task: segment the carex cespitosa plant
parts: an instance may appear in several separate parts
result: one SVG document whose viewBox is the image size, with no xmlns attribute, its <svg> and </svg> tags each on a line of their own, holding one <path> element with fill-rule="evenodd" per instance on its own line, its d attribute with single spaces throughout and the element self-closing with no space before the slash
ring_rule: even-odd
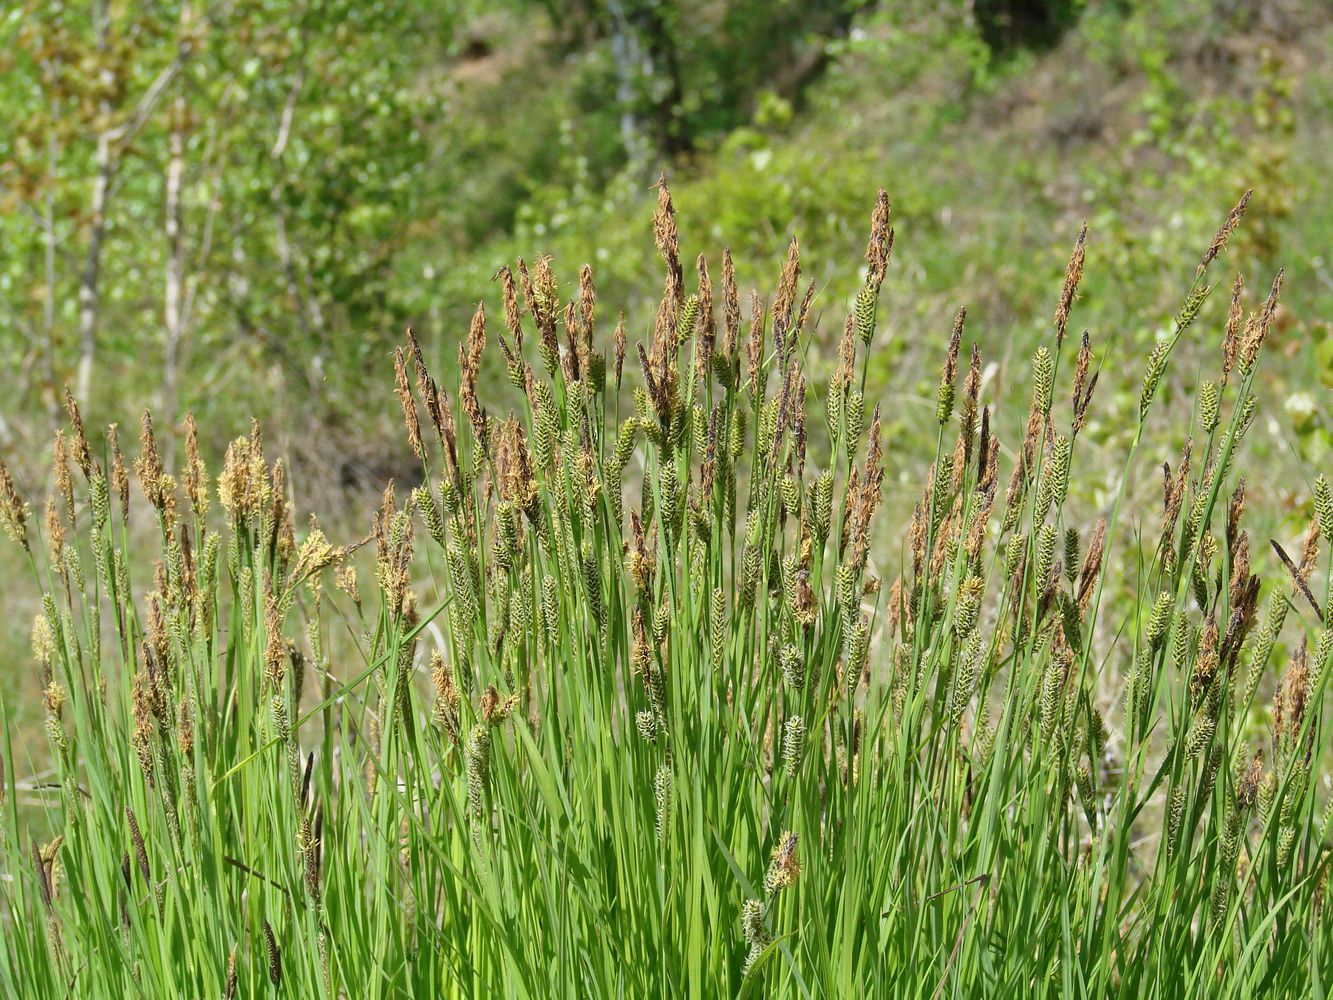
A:
<svg viewBox="0 0 1333 1000">
<path fill-rule="evenodd" d="M 1078 232 L 1021 412 L 992 400 L 964 309 L 944 331 L 930 453 L 907 524 L 879 524 L 890 435 L 866 384 L 870 355 L 887 334 L 881 290 L 895 250 L 888 197 L 877 197 L 858 288 L 829 358 L 816 352 L 816 294 L 792 239 L 771 291 L 743 293 L 730 255 L 684 261 L 666 183 L 651 228 L 666 276 L 655 314 L 639 335 L 600 305 L 590 267 L 563 283 L 545 256 L 497 271 L 498 305 L 479 305 L 455 358 L 430 358 L 411 331 L 392 359 L 394 387 L 421 477 L 407 489 L 388 484 L 362 541 L 337 547 L 313 520 L 300 527 L 283 464 L 268 457 L 258 425 L 232 443 L 212 481 L 188 417 L 184 467 L 164 469 L 149 414 L 132 462 L 114 426 L 91 436 L 70 396 L 43 518 L 0 465 L 0 517 L 40 594 L 31 636 L 48 746 L 5 745 L 1 981 L 9 994 L 39 996 L 633 996 L 1318 995 L 1330 976 L 1325 696 L 1333 636 L 1327 626 L 1333 490 L 1317 478 L 1310 527 L 1296 554 L 1250 541 L 1242 455 L 1259 407 L 1257 371 L 1277 310 L 1281 273 L 1260 301 L 1235 277 L 1222 330 L 1202 320 L 1217 267 L 1249 196 L 1232 211 L 1185 284 L 1168 336 L 1148 355 L 1136 404 L 1113 418 L 1131 427 L 1117 490 L 1089 516 L 1085 436 L 1103 363 L 1089 332 L 1070 336 L 1089 236 Z M 1176 427 L 1159 510 L 1126 505 L 1152 420 Z M 1219 346 L 1189 408 L 1165 395 L 1173 353 L 1184 337 Z M 506 375 L 507 386 L 482 382 L 486 352 Z"/>
</svg>

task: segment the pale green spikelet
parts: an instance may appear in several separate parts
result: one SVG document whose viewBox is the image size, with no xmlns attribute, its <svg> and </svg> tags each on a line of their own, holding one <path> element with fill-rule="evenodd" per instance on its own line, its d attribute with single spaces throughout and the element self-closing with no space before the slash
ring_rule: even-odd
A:
<svg viewBox="0 0 1333 1000">
<path fill-rule="evenodd" d="M 856 295 L 854 308 L 855 324 L 858 336 L 864 346 L 869 347 L 875 331 L 877 307 L 877 297 L 874 291 L 867 285 L 861 288 Z"/>
<path fill-rule="evenodd" d="M 1217 428 L 1219 421 L 1220 399 L 1220 390 L 1217 382 L 1209 380 L 1202 383 L 1199 394 L 1199 404 L 1200 422 L 1205 433 L 1211 433 Z"/>
<path fill-rule="evenodd" d="M 650 708 L 636 711 L 635 722 L 641 737 L 648 743 L 655 743 L 659 732 L 659 728 L 656 715 Z"/>
<path fill-rule="evenodd" d="M 791 642 L 782 647 L 779 657 L 781 672 L 785 683 L 794 691 L 800 691 L 805 685 L 805 660 L 800 648 Z"/>
<path fill-rule="evenodd" d="M 699 316 L 700 303 L 697 295 L 691 295 L 680 309 L 677 317 L 676 334 L 677 341 L 682 343 L 693 337 Z"/>
<path fill-rule="evenodd" d="M 1196 287 L 1188 294 L 1175 318 L 1175 326 L 1177 334 L 1189 327 L 1197 316 L 1204 302 L 1214 286 L 1212 285 L 1204 284 Z"/>
<path fill-rule="evenodd" d="M 950 719 L 953 726 L 957 726 L 973 696 L 983 653 L 983 642 L 980 633 L 973 631 L 968 637 L 959 656 L 958 668 L 954 680 L 954 687 L 950 708 Z"/>
<path fill-rule="evenodd" d="M 1185 750 L 1186 760 L 1194 760 L 1210 745 L 1216 728 L 1216 719 L 1209 715 L 1204 714 L 1196 717 L 1186 737 Z"/>
<path fill-rule="evenodd" d="M 1326 545 L 1333 545 L 1333 489 L 1325 475 L 1321 474 L 1315 480 L 1313 494 L 1315 512 L 1320 532 Z"/>
<path fill-rule="evenodd" d="M 957 636 L 965 638 L 971 635 L 976 626 L 984 589 L 984 581 L 979 576 L 971 576 L 960 585 L 954 608 L 954 629 Z"/>
<path fill-rule="evenodd" d="M 1058 534 L 1056 527 L 1052 524 L 1045 524 L 1038 530 L 1034 581 L 1039 590 L 1045 588 L 1051 579 L 1051 572 L 1053 568 Z"/>
<path fill-rule="evenodd" d="M 558 585 L 556 578 L 552 576 L 546 576 L 542 582 L 541 605 L 541 615 L 548 642 L 553 646 L 559 642 L 560 620 Z"/>
<path fill-rule="evenodd" d="M 805 722 L 800 714 L 794 714 L 788 717 L 784 725 L 782 744 L 782 758 L 786 774 L 790 778 L 795 776 L 799 768 L 803 754 L 806 734 Z"/>
<path fill-rule="evenodd" d="M 439 510 L 431 493 L 426 487 L 418 487 L 412 491 L 412 499 L 432 539 L 443 549 L 446 545 L 444 523 Z"/>
<path fill-rule="evenodd" d="M 1032 363 L 1033 393 L 1032 398 L 1034 407 L 1043 415 L 1049 414 L 1052 406 L 1054 378 L 1054 364 L 1048 348 L 1043 345 L 1035 352 Z"/>
<path fill-rule="evenodd" d="M 720 671 L 724 661 L 727 621 L 725 594 L 721 588 L 715 588 L 712 593 L 712 601 L 710 611 L 710 627 L 711 665 L 714 672 Z"/>
<path fill-rule="evenodd" d="M 667 844 L 670 833 L 674 803 L 674 779 L 670 766 L 664 762 L 657 770 L 654 777 L 654 791 L 656 811 L 655 825 L 658 842 L 663 846 Z"/>
<path fill-rule="evenodd" d="M 1149 356 L 1143 376 L 1138 409 L 1140 421 L 1145 418 L 1157 391 L 1161 378 L 1165 371 L 1170 350 L 1170 343 L 1160 342 L 1155 344 Z"/>
<path fill-rule="evenodd" d="M 475 820 L 485 816 L 485 799 L 491 747 L 491 734 L 489 724 L 479 721 L 471 730 L 464 749 L 469 811 Z"/>
<path fill-rule="evenodd" d="M 764 903 L 757 899 L 747 899 L 742 908 L 742 931 L 748 950 L 742 968 L 742 975 L 749 976 L 755 964 L 768 946 L 771 940 L 764 923 Z"/>
<path fill-rule="evenodd" d="M 1150 648 L 1157 648 L 1165 637 L 1171 621 L 1174 604 L 1173 595 L 1167 591 L 1162 591 L 1156 597 L 1149 615 L 1145 630 L 1145 640 Z"/>
<path fill-rule="evenodd" d="M 831 526 L 831 520 L 833 493 L 833 472 L 827 468 L 819 474 L 814 483 L 811 501 L 811 531 L 816 542 L 822 543 L 827 539 Z"/>
<path fill-rule="evenodd" d="M 854 454 L 857 450 L 864 429 L 865 411 L 865 402 L 863 394 L 859 391 L 853 390 L 848 396 L 846 412 L 846 450 L 848 455 Z"/>
</svg>

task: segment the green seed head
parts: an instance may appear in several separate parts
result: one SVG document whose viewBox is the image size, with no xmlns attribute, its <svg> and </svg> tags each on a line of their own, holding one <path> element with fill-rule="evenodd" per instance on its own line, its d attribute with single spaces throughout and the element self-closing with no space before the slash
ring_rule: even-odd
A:
<svg viewBox="0 0 1333 1000">
<path fill-rule="evenodd" d="M 1054 372 L 1052 359 L 1048 347 L 1042 346 L 1035 353 L 1032 364 L 1033 386 L 1033 404 L 1041 414 L 1049 414 L 1052 406 Z"/>
</svg>

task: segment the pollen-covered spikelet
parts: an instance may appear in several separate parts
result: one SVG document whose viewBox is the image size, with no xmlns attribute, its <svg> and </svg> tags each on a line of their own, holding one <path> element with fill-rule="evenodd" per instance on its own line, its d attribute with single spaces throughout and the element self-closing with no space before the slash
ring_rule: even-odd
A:
<svg viewBox="0 0 1333 1000">
<path fill-rule="evenodd" d="M 798 836 L 793 832 L 784 830 L 775 848 L 764 879 L 765 891 L 772 896 L 796 883 L 801 871 L 798 853 Z"/>
<path fill-rule="evenodd" d="M 749 948 L 742 968 L 743 975 L 748 975 L 769 944 L 771 939 L 764 922 L 764 903 L 758 899 L 747 899 L 742 907 L 741 922 L 743 939 Z"/>
<path fill-rule="evenodd" d="M 674 777 L 669 763 L 663 763 L 657 768 L 654 778 L 655 818 L 656 835 L 660 845 L 665 846 L 669 840 L 674 804 Z"/>
<path fill-rule="evenodd" d="M 1145 628 L 1145 639 L 1149 647 L 1157 649 L 1165 638 L 1171 623 L 1174 603 L 1173 595 L 1167 591 L 1162 591 L 1157 595 L 1151 608 Z"/>
<path fill-rule="evenodd" d="M 953 329 L 946 353 L 946 357 L 937 391 L 936 412 L 936 422 L 942 426 L 948 423 L 953 413 L 956 391 L 957 365 L 966 313 L 965 309 L 960 308 L 956 316 Z"/>
<path fill-rule="evenodd" d="M 783 729 L 782 750 L 782 758 L 785 772 L 789 778 L 795 776 L 799 769 L 803 755 L 806 735 L 806 729 L 804 721 L 800 714 L 793 714 L 785 720 Z"/>
<path fill-rule="evenodd" d="M 959 656 L 950 708 L 950 721 L 956 728 L 974 695 L 984 650 L 984 645 L 980 632 L 973 631 L 966 640 Z"/>
<path fill-rule="evenodd" d="M 855 298 L 853 313 L 856 333 L 863 345 L 868 347 L 872 340 L 875 330 L 876 323 L 877 301 L 878 297 L 875 290 L 866 284 L 859 290 Z"/>
<path fill-rule="evenodd" d="M 1315 480 L 1313 491 L 1313 501 L 1315 512 L 1315 518 L 1324 541 L 1325 545 L 1333 545 L 1333 488 L 1325 475 L 1321 474 Z"/>
<path fill-rule="evenodd" d="M 800 692 L 805 684 L 805 659 L 799 647 L 793 643 L 788 643 L 782 647 L 779 656 L 779 660 L 783 681 L 794 691 Z"/>
<path fill-rule="evenodd" d="M 1032 362 L 1032 377 L 1033 383 L 1032 404 L 1035 411 L 1044 416 L 1050 413 L 1053 399 L 1054 366 L 1048 347 L 1040 346 L 1035 353 Z"/>
<path fill-rule="evenodd" d="M 0 460 L 0 525 L 11 540 L 28 550 L 27 523 L 30 508 L 21 499 L 16 492 L 11 474 L 4 462 Z"/>
<path fill-rule="evenodd" d="M 1042 525 L 1038 532 L 1036 543 L 1036 557 L 1034 581 L 1039 593 L 1044 591 L 1051 581 L 1051 574 L 1054 567 L 1056 546 L 1058 538 L 1058 532 L 1054 525 L 1049 523 Z"/>
<path fill-rule="evenodd" d="M 642 739 L 650 743 L 656 742 L 660 730 L 656 713 L 649 709 L 643 709 L 636 712 L 635 719 L 636 727 Z"/>
<path fill-rule="evenodd" d="M 971 576 L 961 584 L 955 601 L 954 618 L 954 631 L 961 638 L 965 638 L 971 634 L 976 626 L 984 588 L 984 580 L 977 576 Z"/>
<path fill-rule="evenodd" d="M 712 669 L 715 673 L 721 670 L 724 661 L 727 632 L 727 611 L 724 591 L 720 588 L 715 588 L 712 593 L 712 600 L 710 608 L 710 660 Z"/>
<path fill-rule="evenodd" d="M 282 980 L 282 966 L 281 951 L 273 929 L 267 918 L 263 918 L 262 924 L 268 963 L 268 977 L 273 986 L 280 987 Z"/>
<path fill-rule="evenodd" d="M 1140 420 L 1144 419 L 1153 401 L 1162 376 L 1165 372 L 1171 345 L 1167 342 L 1158 342 L 1154 346 L 1147 360 L 1141 386 L 1138 411 Z"/>
<path fill-rule="evenodd" d="M 560 632 L 560 604 L 557 580 L 552 576 L 546 576 L 542 582 L 540 611 L 542 623 L 545 630 L 548 642 L 553 646 L 558 643 Z"/>
<path fill-rule="evenodd" d="M 455 683 L 452 670 L 446 665 L 442 652 L 437 649 L 432 651 L 430 673 L 434 696 L 432 715 L 434 722 L 443 728 L 452 743 L 457 744 L 460 738 L 460 709 L 461 697 Z"/>
<path fill-rule="evenodd" d="M 846 453 L 851 456 L 858 450 L 860 438 L 864 429 L 865 415 L 865 400 L 863 394 L 854 389 L 848 396 L 846 411 Z"/>
<path fill-rule="evenodd" d="M 474 819 L 481 819 L 485 814 L 485 799 L 492 737 L 490 727 L 486 722 L 477 722 L 470 732 L 464 750 L 469 810 Z"/>
</svg>

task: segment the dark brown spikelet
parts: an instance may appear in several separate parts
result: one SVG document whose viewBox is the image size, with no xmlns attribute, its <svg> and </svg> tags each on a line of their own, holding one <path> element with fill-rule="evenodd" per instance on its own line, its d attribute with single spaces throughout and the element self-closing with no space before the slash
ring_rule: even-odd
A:
<svg viewBox="0 0 1333 1000">
<path fill-rule="evenodd" d="M 741 314 L 734 264 L 729 249 L 723 251 L 723 269 L 722 273 L 723 289 L 724 333 L 722 352 L 729 362 L 734 360 L 740 330 Z"/>
<path fill-rule="evenodd" d="M 125 808 L 137 865 L 141 876 L 148 888 L 152 889 L 152 882 L 145 842 L 133 810 L 128 804 Z"/>
<path fill-rule="evenodd" d="M 499 279 L 501 283 L 504 318 L 506 328 L 514 339 L 516 352 L 521 352 L 523 333 L 521 323 L 521 316 L 516 285 L 511 268 L 502 265 L 497 271 L 494 277 Z"/>
<path fill-rule="evenodd" d="M 518 421 L 511 415 L 509 419 L 501 422 L 497 436 L 496 461 L 496 475 L 501 499 L 530 514 L 534 511 L 537 498 L 537 491 L 531 459 L 523 431 Z"/>
<path fill-rule="evenodd" d="M 268 920 L 263 918 L 263 930 L 268 960 L 268 972 L 271 983 L 275 986 L 280 986 L 282 979 L 282 965 L 281 954 L 275 934 Z"/>
<path fill-rule="evenodd" d="M 406 368 L 404 354 L 401 348 L 396 348 L 394 354 L 395 392 L 402 408 L 410 445 L 415 456 L 420 460 L 425 460 L 425 448 L 421 438 L 419 418 L 415 399 L 412 394 Z"/>
<path fill-rule="evenodd" d="M 1301 644 L 1293 654 L 1290 662 L 1274 695 L 1273 708 L 1273 737 L 1275 746 L 1290 749 L 1297 739 L 1305 717 L 1309 684 L 1308 649 L 1303 639 Z"/>
<path fill-rule="evenodd" d="M 64 403 L 73 433 L 73 456 L 86 480 L 91 479 L 94 465 L 80 409 L 67 383 L 64 387 Z"/>
<path fill-rule="evenodd" d="M 1290 574 L 1294 585 L 1304 596 L 1316 613 L 1322 623 L 1324 616 L 1323 610 L 1310 588 L 1308 581 L 1309 572 L 1304 570 L 1293 561 L 1280 544 L 1274 539 L 1270 539 L 1270 544 Z"/>
<path fill-rule="evenodd" d="M 1221 384 L 1225 386 L 1235 366 L 1240 349 L 1244 304 L 1244 280 L 1238 272 L 1233 280 L 1232 295 L 1225 330 L 1223 344 L 1223 364 Z"/>
<path fill-rule="evenodd" d="M 460 347 L 459 361 L 461 373 L 459 395 L 462 408 L 473 428 L 477 440 L 484 448 L 487 440 L 487 419 L 485 411 L 480 404 L 477 394 L 480 360 L 484 351 L 486 336 L 484 304 L 479 303 L 472 318 L 464 347 Z"/>
<path fill-rule="evenodd" d="M 937 421 L 942 425 L 947 423 L 952 414 L 956 390 L 957 365 L 966 315 L 966 309 L 960 307 L 956 315 L 952 329 L 937 393 L 937 408 L 936 413 Z"/>
<path fill-rule="evenodd" d="M 1221 660 L 1224 665 L 1231 666 L 1253 627 L 1257 606 L 1260 583 L 1259 576 L 1243 573 L 1233 585 L 1231 595 L 1232 607 L 1222 645 Z"/>
<path fill-rule="evenodd" d="M 53 469 L 57 490 L 63 499 L 67 516 L 71 525 L 75 523 L 75 502 L 72 479 L 69 468 L 68 447 L 63 429 L 59 429 L 55 432 L 53 444 Z"/>
<path fill-rule="evenodd" d="M 1089 335 L 1086 329 L 1082 335 L 1079 352 L 1076 359 L 1073 384 L 1072 403 L 1074 416 L 1072 433 L 1076 436 L 1084 424 L 1088 407 L 1097 381 L 1098 373 L 1090 373 L 1092 355 Z"/>
<path fill-rule="evenodd" d="M 1263 771 L 1262 752 L 1255 752 L 1245 773 L 1238 784 L 1237 793 L 1237 804 L 1243 810 L 1249 809 L 1255 802 Z"/>
<path fill-rule="evenodd" d="M 1202 258 L 1196 272 L 1196 278 L 1201 277 L 1209 265 L 1220 256 L 1239 224 L 1253 193 L 1252 189 L 1247 189 L 1239 201 L 1232 209 L 1217 232 Z"/>
<path fill-rule="evenodd" d="M 698 323 L 699 335 L 696 356 L 696 369 L 699 380 L 706 379 L 714 351 L 716 332 L 713 299 L 713 289 L 705 256 L 701 253 L 696 260 L 699 292 L 699 318 Z"/>
<path fill-rule="evenodd" d="M 1077 594 L 1077 603 L 1080 610 L 1086 612 L 1100 574 L 1104 551 L 1106 528 L 1106 522 L 1103 518 L 1098 520 L 1087 548 L 1078 579 Z"/>
<path fill-rule="evenodd" d="M 1244 514 L 1246 499 L 1246 483 L 1244 477 L 1241 477 L 1232 493 L 1228 507 L 1226 538 L 1228 550 L 1233 556 L 1233 562 L 1236 548 L 1239 526 Z"/>
<path fill-rule="evenodd" d="M 165 505 L 165 496 L 163 480 L 164 473 L 155 438 L 151 412 L 146 409 L 141 419 L 140 454 L 135 464 L 135 470 L 146 498 L 151 505 L 161 511 Z"/>
<path fill-rule="evenodd" d="M 626 343 L 625 318 L 622 310 L 618 317 L 618 321 L 613 334 L 613 349 L 614 371 L 617 390 L 619 390 L 622 382 Z"/>
<path fill-rule="evenodd" d="M 757 397 L 760 393 L 759 376 L 764 344 L 764 311 L 763 302 L 758 290 L 753 290 L 751 297 L 751 327 L 747 350 L 747 374 L 752 393 Z"/>
<path fill-rule="evenodd" d="M 872 213 L 870 234 L 866 252 L 866 260 L 868 265 L 867 284 L 873 293 L 877 294 L 882 285 L 892 253 L 894 234 L 890 224 L 890 204 L 886 191 L 882 188 L 878 191 L 875 208 Z"/>
<path fill-rule="evenodd" d="M 990 416 L 990 406 L 982 407 L 981 414 L 977 454 L 978 458 L 977 481 L 977 489 L 983 489 L 994 481 L 994 469 L 990 467 L 989 454 L 991 443 Z"/>
<path fill-rule="evenodd" d="M 1278 300 L 1284 279 L 1284 270 L 1279 270 L 1274 278 L 1269 294 L 1257 316 L 1251 316 L 1245 327 L 1240 348 L 1240 369 L 1243 374 L 1253 369 L 1263 345 L 1271 329 L 1273 320 L 1276 314 Z"/>
<path fill-rule="evenodd" d="M 960 412 L 960 434 L 963 444 L 963 465 L 970 463 L 975 435 L 977 431 L 978 404 L 981 378 L 981 359 L 979 347 L 974 343 L 971 348 L 968 373 L 964 381 L 962 406 Z"/>
<path fill-rule="evenodd" d="M 1318 557 L 1320 532 L 1317 519 L 1312 519 L 1303 540 L 1301 557 L 1298 566 L 1299 577 L 1308 583 Z"/>
<path fill-rule="evenodd" d="M 591 266 L 585 263 L 579 270 L 579 297 L 578 301 L 580 344 L 581 356 L 585 366 L 591 351 L 595 320 L 596 292 Z"/>
<path fill-rule="evenodd" d="M 666 297 L 678 304 L 683 301 L 683 273 L 680 260 L 678 236 L 674 206 L 664 174 L 657 183 L 658 203 L 653 222 L 654 241 L 658 250 L 667 266 Z"/>
<path fill-rule="evenodd" d="M 35 872 L 38 883 L 40 896 L 45 907 L 50 910 L 53 903 L 53 889 L 50 870 L 37 841 L 33 840 L 31 846 Z"/>
<path fill-rule="evenodd" d="M 223 1000 L 235 1000 L 238 989 L 238 976 L 236 956 L 236 949 L 233 947 L 228 956 L 223 996 Z"/>
<path fill-rule="evenodd" d="M 800 252 L 798 239 L 794 235 L 790 241 L 780 277 L 772 311 L 775 338 L 779 339 L 778 347 L 781 351 L 781 339 L 790 327 L 797 286 L 800 276 Z"/>
<path fill-rule="evenodd" d="M 1087 225 L 1084 221 L 1079 233 L 1067 264 L 1063 285 L 1054 316 L 1054 326 L 1056 330 L 1057 345 L 1063 342 L 1070 311 L 1077 295 L 1077 289 L 1082 275 L 1085 259 L 1085 247 L 1087 232 Z"/>
<path fill-rule="evenodd" d="M 585 356 L 580 345 L 578 310 L 575 302 L 571 300 L 565 306 L 564 321 L 567 349 L 562 356 L 562 366 L 567 382 L 580 381 L 582 374 Z"/>
<path fill-rule="evenodd" d="M 21 545 L 26 551 L 30 549 L 27 534 L 28 506 L 19 496 L 15 488 L 11 474 L 6 464 L 0 460 L 0 521 L 11 540 Z"/>
<path fill-rule="evenodd" d="M 184 484 L 185 492 L 197 517 L 202 518 L 206 514 L 209 504 L 207 475 L 199 448 L 197 423 L 192 412 L 187 412 L 183 422 L 186 450 L 186 466 L 184 474 Z"/>
<path fill-rule="evenodd" d="M 114 423 L 108 425 L 106 435 L 112 458 L 111 481 L 111 487 L 118 497 L 123 520 L 128 520 L 129 496 L 130 491 L 128 473 L 123 453 L 118 443 L 118 425 Z"/>
<path fill-rule="evenodd" d="M 815 282 L 811 281 L 808 285 L 800 307 L 794 329 L 796 334 L 801 334 L 806 330 L 816 290 Z M 794 339 L 789 344 L 789 348 L 795 347 Z"/>
</svg>

